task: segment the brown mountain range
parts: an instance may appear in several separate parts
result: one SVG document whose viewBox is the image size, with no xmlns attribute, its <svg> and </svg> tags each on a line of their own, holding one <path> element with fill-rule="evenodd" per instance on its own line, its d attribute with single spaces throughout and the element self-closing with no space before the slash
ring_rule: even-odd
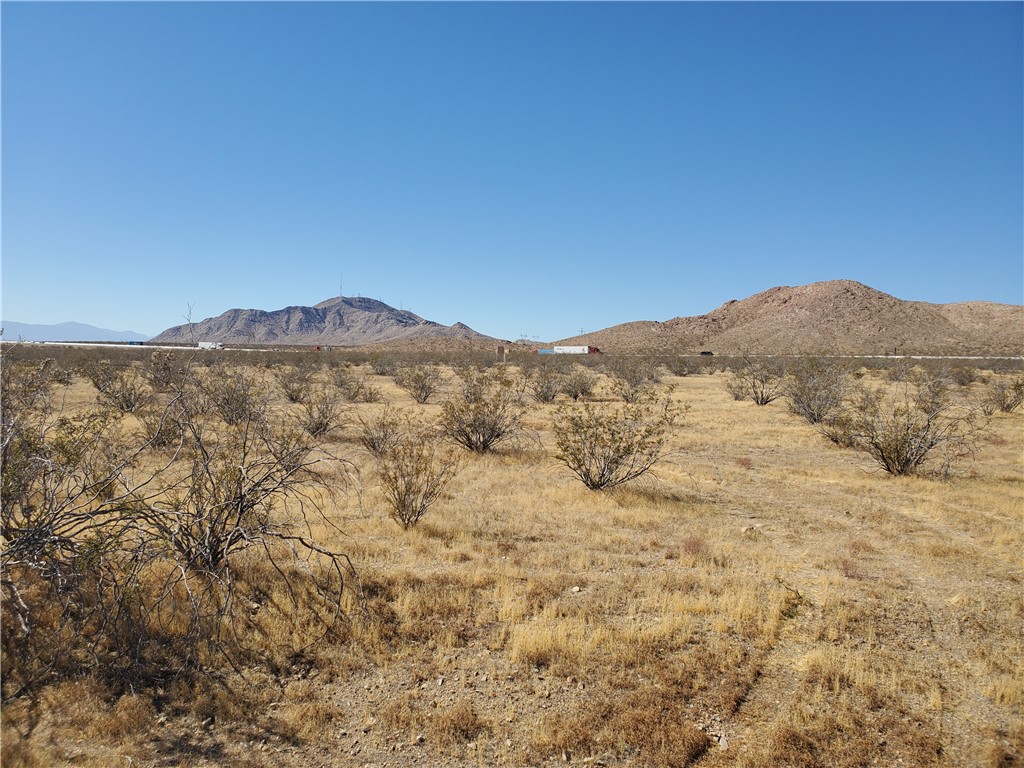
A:
<svg viewBox="0 0 1024 768">
<path fill-rule="evenodd" d="M 940 304 L 902 300 L 851 280 L 835 280 L 794 287 L 775 287 L 742 300 L 729 301 L 708 314 L 665 321 L 636 321 L 561 340 L 556 344 L 596 346 L 609 353 L 695 353 L 706 350 L 719 354 L 789 354 L 812 353 L 870 355 L 1024 356 L 1024 306 L 979 302 Z M 260 344 L 361 346 L 378 345 L 399 350 L 492 350 L 499 341 L 458 323 L 447 327 L 373 299 L 336 297 L 310 307 L 295 306 L 275 311 L 235 309 L 197 323 L 172 327 L 151 340 L 156 343 L 210 341 L 235 344 Z"/>
<path fill-rule="evenodd" d="M 817 353 L 871 355 L 899 354 L 904 355 L 1000 356 L 1024 354 L 1024 306 L 979 302 L 940 304 L 902 300 L 851 280 L 835 280 L 794 287 L 775 287 L 740 301 L 729 301 L 708 314 L 692 317 L 680 317 L 663 322 L 651 321 L 628 322 L 599 331 L 561 340 L 558 344 L 591 344 L 607 352 L 650 352 L 691 353 L 708 350 L 718 354 L 784 354 Z"/>
<path fill-rule="evenodd" d="M 432 337 L 485 341 L 489 338 L 460 323 L 448 326 L 424 319 L 411 312 L 397 309 L 374 299 L 359 297 L 335 297 L 310 307 L 294 306 L 274 311 L 251 309 L 231 309 L 217 317 L 169 328 L 152 339 L 152 343 L 192 343 L 203 341 L 239 344 L 326 345 L 353 346 Z"/>
</svg>

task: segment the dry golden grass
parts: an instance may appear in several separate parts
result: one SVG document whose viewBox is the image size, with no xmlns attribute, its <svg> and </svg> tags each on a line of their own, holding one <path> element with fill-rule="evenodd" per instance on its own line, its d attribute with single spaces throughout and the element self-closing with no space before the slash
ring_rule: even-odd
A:
<svg viewBox="0 0 1024 768">
<path fill-rule="evenodd" d="M 374 461 L 358 447 L 355 409 L 380 407 L 356 404 L 329 449 L 355 463 L 353 477 L 312 532 L 315 539 L 350 555 L 360 577 L 347 596 L 344 627 L 317 643 L 315 625 L 281 611 L 261 618 L 269 666 L 225 672 L 222 680 L 196 689 L 110 696 L 90 681 L 53 685 L 34 707 L 15 701 L 4 710 L 3 765 L 163 765 L 470 765 L 745 766 L 1009 766 L 1024 762 L 1024 414 L 995 415 L 973 461 L 948 479 L 884 476 L 866 456 L 831 445 L 777 402 L 764 407 L 731 399 L 722 374 L 666 378 L 674 400 L 691 408 L 673 433 L 672 455 L 649 477 L 610 493 L 592 493 L 553 460 L 552 406 L 533 404 L 525 422 L 537 440 L 504 452 L 468 457 L 462 472 L 419 525 L 404 531 L 389 518 L 375 479 Z M 370 376 L 389 401 L 426 419 L 436 419 L 442 400 L 419 406 L 388 378 Z M 258 561 L 243 563 L 247 576 L 272 586 L 277 575 Z M 89 385 L 78 381 L 72 392 L 88 405 Z"/>
</svg>

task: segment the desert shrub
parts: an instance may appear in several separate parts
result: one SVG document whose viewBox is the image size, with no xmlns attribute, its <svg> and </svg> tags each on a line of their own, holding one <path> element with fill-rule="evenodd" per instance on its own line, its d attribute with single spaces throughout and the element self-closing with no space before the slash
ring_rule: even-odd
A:
<svg viewBox="0 0 1024 768">
<path fill-rule="evenodd" d="M 209 409 L 216 413 L 228 426 L 260 418 L 265 413 L 269 399 L 269 393 L 256 372 L 247 368 L 230 369 L 219 366 L 208 370 L 200 380 L 197 394 L 205 401 L 201 406 L 203 410 Z"/>
<path fill-rule="evenodd" d="M 982 409 L 988 416 L 998 411 L 1008 413 L 1015 411 L 1024 403 L 1024 377 L 1019 376 L 1011 379 L 1001 377 L 993 380 L 988 386 L 982 400 Z"/>
<path fill-rule="evenodd" d="M 950 368 L 948 372 L 949 378 L 958 386 L 963 387 L 967 387 L 979 380 L 979 371 L 975 366 L 960 364 Z"/>
<path fill-rule="evenodd" d="M 522 419 L 526 411 L 524 396 L 525 383 L 521 377 L 514 377 L 502 368 L 468 369 L 462 372 L 461 386 L 455 396 L 443 403 L 440 426 L 443 433 L 458 444 L 472 451 L 482 453 L 492 450 L 498 444 L 519 438 L 522 433 Z"/>
<path fill-rule="evenodd" d="M 719 355 L 717 356 L 702 356 L 701 359 L 709 373 L 721 372 L 724 373 L 734 373 L 746 367 L 750 357 L 741 357 L 729 355 Z"/>
<path fill-rule="evenodd" d="M 546 403 L 553 402 L 558 395 L 564 390 L 564 376 L 555 367 L 541 364 L 534 367 L 529 373 L 527 379 L 527 386 L 532 396 L 537 402 Z"/>
<path fill-rule="evenodd" d="M 663 358 L 661 362 L 670 373 L 676 376 L 683 377 L 700 374 L 703 369 L 703 365 L 698 358 L 687 356 L 675 356 Z"/>
<path fill-rule="evenodd" d="M 343 413 L 340 394 L 333 384 L 312 384 L 301 402 L 301 410 L 299 418 L 299 425 L 305 432 L 314 437 L 320 438 L 325 437 L 332 431 L 340 426 Z"/>
<path fill-rule="evenodd" d="M 110 360 L 100 357 L 88 358 L 80 363 L 78 369 L 78 373 L 89 380 L 98 391 L 103 388 L 112 376 L 116 369 Z"/>
<path fill-rule="evenodd" d="M 852 411 L 841 409 L 827 416 L 815 425 L 819 433 L 838 446 L 846 448 L 851 448 L 855 446 L 854 421 L 851 415 Z"/>
<path fill-rule="evenodd" d="M 185 458 L 188 472 L 169 472 L 161 481 L 169 501 L 146 504 L 146 519 L 177 551 L 182 562 L 194 570 L 215 572 L 222 567 L 231 554 L 259 543 L 282 531 L 275 526 L 272 515 L 275 503 L 288 497 L 299 503 L 310 501 L 307 488 L 322 483 L 318 465 L 326 459 L 318 455 L 309 436 L 299 431 L 275 427 L 265 418 L 251 418 L 219 432 L 191 422 L 185 425 L 188 439 Z"/>
<path fill-rule="evenodd" d="M 575 401 L 591 396 L 597 383 L 597 376 L 583 366 L 577 364 L 572 366 L 563 379 L 563 385 L 562 392 Z"/>
<path fill-rule="evenodd" d="M 59 365 L 52 361 L 52 359 L 48 359 L 45 363 L 47 373 L 54 384 L 65 387 L 69 386 L 74 382 L 75 376 L 75 372 L 73 368 L 65 365 Z"/>
<path fill-rule="evenodd" d="M 619 407 L 585 404 L 581 407 L 563 407 L 558 413 L 554 426 L 557 450 L 556 458 L 583 482 L 586 487 L 596 491 L 611 488 L 639 477 L 650 471 L 655 464 L 667 455 L 667 443 L 676 417 L 667 401 L 659 403 L 649 399 L 636 403 L 627 403 Z"/>
<path fill-rule="evenodd" d="M 6 540 L 5 558 L 33 560 L 72 544 L 76 532 L 92 528 L 93 505 L 102 505 L 118 495 L 121 475 L 134 458 L 134 454 L 119 460 L 118 455 L 125 452 L 116 421 L 109 412 L 97 412 L 74 417 L 64 416 L 51 400 L 42 407 L 31 410 L 5 410 L 3 420 L 2 487 L 4 502 L 0 510 L 0 531 Z"/>
<path fill-rule="evenodd" d="M 383 376 L 391 376 L 395 375 L 399 367 L 399 362 L 395 357 L 387 355 L 374 355 L 368 361 L 371 368 L 376 375 Z"/>
<path fill-rule="evenodd" d="M 156 448 L 165 448 L 179 443 L 182 436 L 182 414 L 180 410 L 174 408 L 162 407 L 151 403 L 136 414 L 143 428 L 143 440 Z"/>
<path fill-rule="evenodd" d="M 805 357 L 797 361 L 789 367 L 787 380 L 785 384 L 785 394 L 789 401 L 789 408 L 792 413 L 805 419 L 811 424 L 819 424 L 826 420 L 841 408 L 851 385 L 851 379 L 846 365 L 818 357 Z"/>
<path fill-rule="evenodd" d="M 424 404 L 436 393 L 443 383 L 443 378 L 441 372 L 436 366 L 428 365 L 415 365 L 399 368 L 394 377 L 395 383 L 407 391 L 417 403 Z"/>
<path fill-rule="evenodd" d="M 731 377 L 727 382 L 727 388 L 736 400 L 751 399 L 756 405 L 766 405 L 783 396 L 785 389 L 785 372 L 783 364 L 764 358 L 753 358 L 745 357 L 741 366 L 734 369 Z"/>
<path fill-rule="evenodd" d="M 127 368 L 117 372 L 109 383 L 106 389 L 100 391 L 98 396 L 101 403 L 112 407 L 123 413 L 134 413 L 147 404 L 151 398 L 151 392 L 144 378 L 133 368 Z"/>
<path fill-rule="evenodd" d="M 0 348 L 0 395 L 3 411 L 21 408 L 30 408 L 48 398 L 55 384 L 50 374 L 54 367 L 52 359 L 46 359 L 38 362 L 14 361 L 10 352 Z"/>
<path fill-rule="evenodd" d="M 444 492 L 460 469 L 459 457 L 451 450 L 440 444 L 437 434 L 426 428 L 413 428 L 407 420 L 403 422 L 399 436 L 386 452 L 379 456 L 379 471 L 382 491 L 388 506 L 390 516 L 404 528 L 415 526 L 431 506 Z"/>
<path fill-rule="evenodd" d="M 403 434 L 404 427 L 408 422 L 408 415 L 386 404 L 384 408 L 372 414 L 364 414 L 360 413 L 357 417 L 360 425 L 359 442 L 370 454 L 379 459 L 397 445 Z"/>
<path fill-rule="evenodd" d="M 181 386 L 159 417 L 158 427 L 133 434 L 112 409 L 66 410 L 53 391 L 25 407 L 3 409 L 0 468 L 4 504 L 0 508 L 0 572 L 4 700 L 27 694 L 50 681 L 94 671 L 124 687 L 155 684 L 180 675 L 205 674 L 221 659 L 246 652 L 240 635 L 255 625 L 248 613 L 251 601 L 238 599 L 242 582 L 232 564 L 253 547 L 279 573 L 289 573 L 289 587 L 274 605 L 293 600 L 295 620 L 325 626 L 339 614 L 344 558 L 323 548 L 303 532 L 330 492 L 317 469 L 330 459 L 309 435 L 272 424 L 265 412 L 254 413 L 230 426 L 212 420 L 192 399 L 204 400 L 209 393 L 197 385 Z M 160 424 L 175 423 L 177 450 L 163 460 L 142 454 L 159 438 Z"/>
<path fill-rule="evenodd" d="M 914 403 L 919 410 L 929 412 L 938 410 L 945 407 L 950 401 L 953 381 L 946 366 L 936 368 L 926 369 L 916 369 L 910 373 L 909 381 L 914 389 Z"/>
<path fill-rule="evenodd" d="M 381 391 L 369 383 L 366 374 L 356 373 L 345 367 L 338 367 L 333 370 L 332 375 L 334 384 L 344 399 L 352 403 L 379 403 L 383 398 Z"/>
<path fill-rule="evenodd" d="M 5 543 L 0 553 L 0 598 L 3 626 L 4 701 L 54 676 L 77 672 L 84 662 L 80 655 L 91 645 L 96 665 L 109 650 L 129 652 L 122 622 L 130 619 L 130 611 L 108 612 L 109 602 L 131 584 L 145 551 L 132 534 L 132 517 L 120 513 L 129 504 L 134 489 L 127 477 L 144 446 L 127 443 L 114 412 L 108 409 L 86 413 L 67 414 L 53 392 L 27 407 L 3 408 L 0 466 L 0 529 Z"/>
<path fill-rule="evenodd" d="M 143 374 L 147 379 L 154 390 L 158 392 L 165 392 L 180 387 L 188 372 L 189 364 L 180 361 L 176 352 L 170 351 L 155 351 L 143 369 Z"/>
<path fill-rule="evenodd" d="M 0 376 L 2 376 L 2 386 L 6 389 L 10 388 L 9 397 L 32 400 L 39 391 L 55 386 L 67 387 L 73 383 L 76 370 L 66 364 L 60 364 L 52 357 L 33 358 L 25 355 L 23 347 L 7 345 L 0 349 Z"/>
<path fill-rule="evenodd" d="M 956 462 L 973 454 L 975 437 L 980 429 L 975 410 L 952 400 L 942 382 L 925 379 L 916 384 L 906 381 L 895 386 L 891 392 L 861 390 L 841 418 L 836 420 L 843 442 L 869 454 L 882 470 L 894 475 L 914 474 L 927 460 L 936 460 L 942 472 L 947 472 Z"/>
<path fill-rule="evenodd" d="M 313 373 L 310 368 L 303 366 L 288 366 L 276 371 L 275 377 L 287 400 L 292 403 L 304 403 L 309 398 L 313 384 Z"/>
<path fill-rule="evenodd" d="M 890 361 L 885 361 L 885 368 L 887 377 L 891 383 L 903 383 L 911 380 L 915 370 L 914 365 L 911 361 L 901 358 Z"/>
<path fill-rule="evenodd" d="M 103 406 L 112 408 L 123 413 L 133 413 L 145 405 L 151 399 L 151 392 L 145 378 L 132 367 L 118 367 L 105 360 L 87 366 L 85 372 L 96 388 L 98 402 Z"/>
<path fill-rule="evenodd" d="M 636 357 L 620 357 L 614 359 L 605 366 L 606 371 L 611 378 L 613 390 L 624 402 L 635 403 L 651 397 L 660 378 L 660 372 L 656 364 L 646 358 Z"/>
</svg>

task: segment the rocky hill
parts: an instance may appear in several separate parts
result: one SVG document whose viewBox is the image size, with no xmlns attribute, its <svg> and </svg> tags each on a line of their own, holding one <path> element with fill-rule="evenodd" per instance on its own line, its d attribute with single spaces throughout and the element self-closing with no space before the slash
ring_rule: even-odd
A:
<svg viewBox="0 0 1024 768">
<path fill-rule="evenodd" d="M 408 340 L 427 337 L 485 340 L 489 338 L 460 323 L 449 326 L 426 320 L 411 312 L 397 309 L 371 298 L 334 297 L 312 307 L 294 306 L 274 311 L 251 309 L 232 309 L 215 318 L 169 328 L 154 338 L 152 343 L 174 343 L 208 341 L 232 344 L 331 345 L 356 346 L 403 339 Z"/>
<path fill-rule="evenodd" d="M 976 302 L 944 304 L 904 301 L 854 281 L 836 280 L 795 287 L 775 287 L 742 300 L 729 301 L 708 314 L 692 317 L 680 317 L 663 322 L 649 321 L 632 322 L 555 342 L 561 344 L 590 344 L 609 352 L 663 351 L 677 353 L 712 351 L 717 354 L 784 354 L 817 353 L 879 355 L 890 354 L 949 355 L 1024 355 L 1024 306 Z"/>
</svg>

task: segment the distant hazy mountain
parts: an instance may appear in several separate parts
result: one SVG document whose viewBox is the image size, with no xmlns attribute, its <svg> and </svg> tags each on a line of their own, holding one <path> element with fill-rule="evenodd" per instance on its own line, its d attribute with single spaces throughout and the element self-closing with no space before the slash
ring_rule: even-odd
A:
<svg viewBox="0 0 1024 768">
<path fill-rule="evenodd" d="M 886 354 L 953 355 L 1024 355 L 1024 306 L 983 302 L 940 304 L 902 300 L 851 280 L 835 280 L 794 287 L 775 287 L 742 300 L 729 301 L 708 314 L 692 317 L 678 317 L 664 322 L 636 321 L 556 342 L 563 344 L 590 344 L 609 352 L 664 351 L 671 353 L 709 351 L 728 354 L 787 354 L 818 353 L 882 355 Z"/>
<path fill-rule="evenodd" d="M 441 337 L 471 339 L 485 339 L 489 338 L 460 323 L 449 326 L 426 320 L 411 312 L 397 309 L 374 299 L 364 298 L 334 297 L 312 307 L 294 306 L 274 311 L 251 309 L 231 309 L 217 317 L 167 329 L 152 339 L 156 343 L 173 343 L 207 341 L 240 344 L 322 345 L 355 346 L 387 341 L 425 337 Z"/>
<path fill-rule="evenodd" d="M 6 341 L 72 341 L 87 342 L 120 341 L 146 341 L 148 336 L 131 331 L 115 331 L 75 322 L 68 322 L 51 325 L 22 323 L 4 320 L 0 322 L 2 326 L 2 338 Z"/>
</svg>

